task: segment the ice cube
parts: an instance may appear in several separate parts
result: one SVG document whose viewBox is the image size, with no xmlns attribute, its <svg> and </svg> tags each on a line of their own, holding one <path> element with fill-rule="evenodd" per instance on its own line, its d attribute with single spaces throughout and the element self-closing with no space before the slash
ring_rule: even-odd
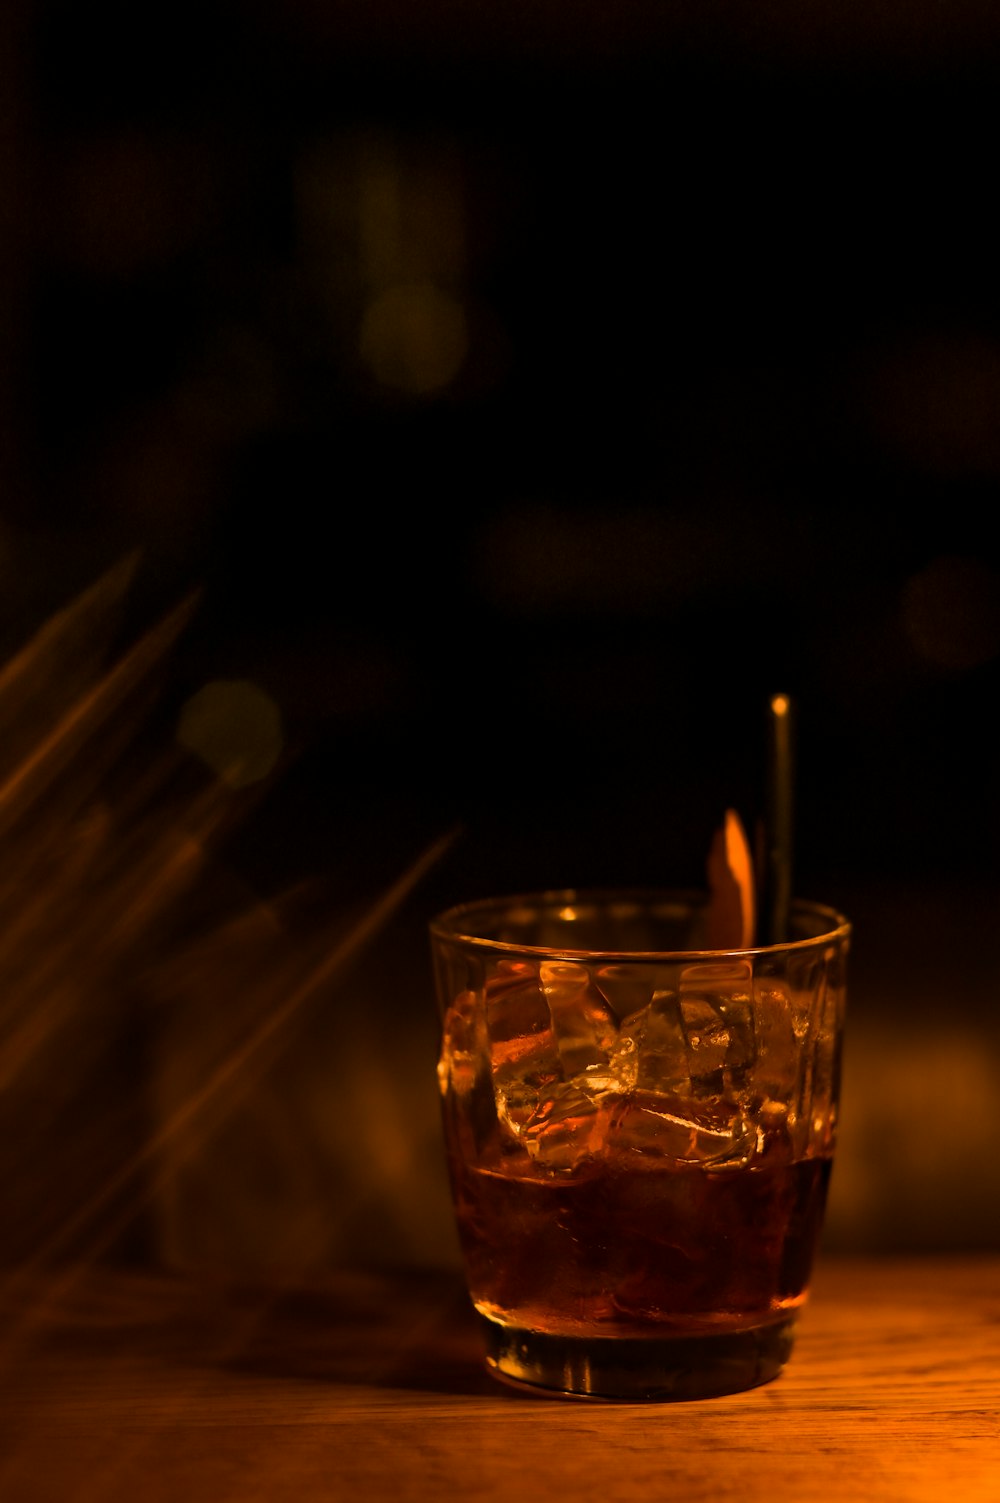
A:
<svg viewBox="0 0 1000 1503">
<path fill-rule="evenodd" d="M 744 1084 L 756 1058 L 753 1007 L 753 980 L 751 963 L 741 962 L 700 963 L 685 967 L 680 976 L 680 1011 L 691 1080 L 698 1090 L 710 1094 L 720 1093 L 725 1088 L 739 1088 Z"/>
<path fill-rule="evenodd" d="M 509 1061 L 535 1049 L 546 1040 L 551 1040 L 551 1016 L 541 988 L 537 967 L 524 962 L 501 961 L 495 974 L 487 983 L 485 995 L 485 1011 L 489 1050 L 494 1068 L 499 1068 Z"/>
<path fill-rule="evenodd" d="M 755 1085 L 759 1092 L 767 1097 L 784 1102 L 795 1108 L 798 1104 L 801 1051 L 796 1031 L 792 1000 L 786 988 L 774 982 L 758 986 L 756 997 L 756 1032 L 758 1059 L 755 1074 Z"/>
<path fill-rule="evenodd" d="M 439 1084 L 442 1093 L 451 1090 L 461 1097 L 468 1095 L 474 1087 L 477 1077 L 486 1067 L 488 1060 L 488 1048 L 484 1011 L 479 993 L 467 989 L 458 995 L 447 1012 L 443 1026 L 441 1051 L 437 1069 Z"/>
<path fill-rule="evenodd" d="M 438 1082 L 446 1111 L 459 1138 L 465 1142 L 465 1150 L 477 1157 L 495 1133 L 497 1117 L 489 1058 L 484 1004 L 481 994 L 469 989 L 459 994 L 448 1009 L 444 1020 L 441 1049 L 437 1067 Z"/>
<path fill-rule="evenodd" d="M 832 1148 L 836 1131 L 837 1103 L 840 1085 L 843 991 L 834 985 L 827 985 L 822 991 L 817 1007 L 816 1027 L 811 1062 L 810 1099 L 803 1103 L 803 1114 L 808 1117 L 810 1142 L 817 1152 L 829 1152 Z"/>
<path fill-rule="evenodd" d="M 486 1022 L 488 1037 L 488 1052 L 498 1120 L 516 1139 L 553 1085 L 563 1079 L 562 1063 L 537 965 L 527 962 L 505 960 L 500 963 L 486 990 Z"/>
<path fill-rule="evenodd" d="M 560 1088 L 571 1101 L 575 1090 L 593 1102 L 622 1087 L 610 1065 L 611 1053 L 618 1036 L 614 1014 L 584 965 L 566 961 L 546 961 L 537 966 L 520 962 L 506 962 L 489 984 L 486 1010 L 492 1080 L 499 1120 L 517 1138 L 522 1139 L 533 1121 L 546 1125 Z"/>
<path fill-rule="evenodd" d="M 766 1113 L 773 1118 L 779 1105 L 786 1108 L 786 1130 L 795 1153 L 804 1153 L 810 1145 L 822 1152 L 828 1151 L 835 1131 L 836 1101 L 839 1085 L 839 998 L 836 988 L 826 988 L 820 980 L 812 997 L 806 997 L 799 986 L 789 986 L 769 978 L 766 987 L 758 984 L 757 1001 L 758 1063 L 754 1073 L 754 1088 L 761 1105 L 758 1113 L 763 1121 Z"/>
<path fill-rule="evenodd" d="M 790 1109 L 780 1100 L 768 1097 L 756 1106 L 753 1113 L 757 1126 L 756 1158 L 762 1164 L 770 1166 L 788 1162 L 802 1155 L 808 1136 L 808 1124 L 799 1120 L 794 1109 Z"/>
<path fill-rule="evenodd" d="M 608 1097 L 603 1093 L 593 1094 L 574 1081 L 555 1087 L 539 1104 L 535 1112 L 522 1129 L 521 1140 L 538 1167 L 554 1171 L 569 1171 L 600 1152 L 604 1144 L 609 1118 Z"/>
<path fill-rule="evenodd" d="M 632 963 L 626 965 L 610 963 L 595 970 L 595 981 L 618 1021 L 624 1020 L 637 1013 L 647 1006 L 658 986 L 661 969 L 654 966 L 645 967 Z"/>
<path fill-rule="evenodd" d="M 641 1159 L 661 1165 L 666 1162 L 715 1168 L 742 1166 L 750 1160 L 757 1143 L 757 1128 L 736 1103 L 720 1098 L 690 1097 L 643 1091 L 637 1091 L 617 1104 L 612 1113 L 608 1131 L 608 1142 L 616 1151 L 639 1155 Z"/>
<path fill-rule="evenodd" d="M 687 1092 L 689 1088 L 689 1070 L 686 1039 L 677 994 L 662 989 L 654 993 L 648 1005 L 626 1019 L 622 1024 L 611 1062 L 625 1083 L 651 1090 Z"/>
<path fill-rule="evenodd" d="M 492 1081 L 498 1118 L 515 1137 L 519 1137 L 524 1127 L 557 1085 L 564 1083 L 559 1055 L 550 1033 L 537 1037 L 533 1047 L 524 1047 L 518 1053 L 509 1055 L 503 1063 L 493 1071 Z"/>
<path fill-rule="evenodd" d="M 594 982 L 587 966 L 567 961 L 548 961 L 539 965 L 539 977 L 565 1074 L 569 1078 L 595 1066 L 606 1066 L 618 1034 L 617 1021 L 606 999 Z"/>
<path fill-rule="evenodd" d="M 711 1093 L 722 1088 L 723 1072 L 730 1041 L 729 1031 L 724 1020 L 706 998 L 696 996 L 684 998 L 681 1009 L 686 1038 L 688 1066 L 692 1082 L 696 1082 Z"/>
<path fill-rule="evenodd" d="M 618 1091 L 624 1094 L 636 1087 L 640 1060 L 637 1037 L 633 1034 L 621 1033 L 609 1056 L 608 1075 L 616 1082 Z"/>
</svg>

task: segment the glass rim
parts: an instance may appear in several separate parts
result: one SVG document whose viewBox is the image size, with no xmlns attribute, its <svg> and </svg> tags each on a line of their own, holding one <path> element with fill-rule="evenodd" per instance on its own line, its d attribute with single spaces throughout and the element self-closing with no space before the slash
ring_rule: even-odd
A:
<svg viewBox="0 0 1000 1503">
<path fill-rule="evenodd" d="M 695 960 L 777 955 L 850 940 L 853 923 L 834 906 L 799 897 L 791 901 L 791 913 L 813 916 L 824 923 L 821 932 L 801 938 L 737 947 L 687 949 L 620 949 L 552 944 L 540 945 L 493 938 L 475 932 L 475 926 L 465 927 L 462 921 L 477 913 L 492 912 L 507 908 L 562 905 L 566 907 L 612 901 L 622 903 L 683 903 L 694 909 L 706 909 L 712 896 L 707 889 L 658 887 L 575 888 L 530 890 L 465 901 L 443 909 L 427 925 L 434 940 L 498 953 L 583 960 L 597 958 L 630 962 Z"/>
</svg>

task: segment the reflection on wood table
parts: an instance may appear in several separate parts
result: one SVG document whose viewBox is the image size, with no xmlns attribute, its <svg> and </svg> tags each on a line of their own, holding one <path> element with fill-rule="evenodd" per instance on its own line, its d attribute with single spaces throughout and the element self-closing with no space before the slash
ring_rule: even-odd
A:
<svg viewBox="0 0 1000 1503">
<path fill-rule="evenodd" d="M 622 1404 L 529 1397 L 494 1382 L 484 1371 L 463 1291 L 453 1272 L 400 1274 L 338 1271 L 308 1287 L 245 1286 L 130 1271 L 70 1269 L 44 1283 L 7 1276 L 0 1353 L 0 1495 L 6 1503 L 150 1503 L 306 1500 L 438 1500 L 450 1496 L 507 1499 L 519 1493 L 624 1502 L 654 1498 L 748 1503 L 785 1497 L 801 1502 L 922 1503 L 948 1496 L 970 1503 L 995 1503 L 1000 1495 L 1000 1257 L 824 1260 L 789 1365 L 775 1382 L 739 1396 L 678 1404 Z"/>
</svg>

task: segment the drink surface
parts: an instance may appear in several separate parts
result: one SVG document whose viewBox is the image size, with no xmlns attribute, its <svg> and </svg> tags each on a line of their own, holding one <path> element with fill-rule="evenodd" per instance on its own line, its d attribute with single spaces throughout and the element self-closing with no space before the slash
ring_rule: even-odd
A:
<svg viewBox="0 0 1000 1503">
<path fill-rule="evenodd" d="M 588 963 L 575 959 L 495 958 L 464 987 L 444 975 L 445 1015 L 438 1073 L 453 1197 L 471 1297 L 481 1314 L 508 1327 L 567 1337 L 672 1337 L 740 1331 L 788 1318 L 805 1298 L 823 1217 L 834 1147 L 843 989 L 833 954 L 802 956 L 781 972 L 754 959 Z"/>
</svg>

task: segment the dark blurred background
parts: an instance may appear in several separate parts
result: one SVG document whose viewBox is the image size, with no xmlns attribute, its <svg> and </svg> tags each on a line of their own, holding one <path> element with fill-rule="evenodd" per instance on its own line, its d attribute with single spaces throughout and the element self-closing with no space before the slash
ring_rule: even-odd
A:
<svg viewBox="0 0 1000 1503">
<path fill-rule="evenodd" d="M 2 1116 L 8 1259 L 85 1253 L 257 1269 L 454 1258 L 437 1127 L 427 918 L 444 904 L 502 889 L 606 883 L 701 883 L 711 836 L 730 805 L 752 826 L 763 808 L 766 698 L 789 691 L 797 710 L 796 889 L 843 907 L 856 926 L 842 1137 L 827 1238 L 834 1249 L 1000 1246 L 997 1186 L 1000 773 L 993 730 L 1000 673 L 1000 305 L 994 213 L 1000 17 L 987 5 L 692 4 L 228 3 L 79 6 L 16 0 L 0 18 L 0 616 L 4 866 Z M 428 852 L 426 864 L 383 910 L 382 898 Z"/>
</svg>

